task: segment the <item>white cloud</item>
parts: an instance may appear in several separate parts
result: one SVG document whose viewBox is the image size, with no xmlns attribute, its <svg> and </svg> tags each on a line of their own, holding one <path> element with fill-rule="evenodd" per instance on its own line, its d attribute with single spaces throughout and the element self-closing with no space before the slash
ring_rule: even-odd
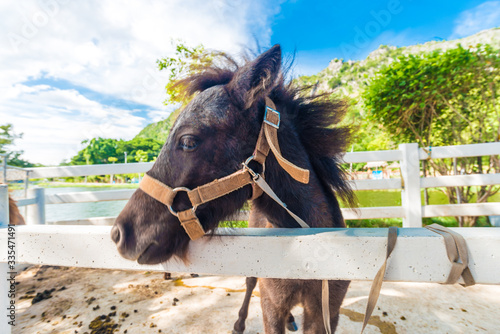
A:
<svg viewBox="0 0 500 334">
<path fill-rule="evenodd" d="M 450 39 L 462 38 L 493 27 L 500 27 L 500 1 L 487 1 L 469 10 L 467 10 L 461 13 L 455 22 L 453 33 L 450 37 Z"/>
<path fill-rule="evenodd" d="M 79 142 L 86 138 L 87 129 L 95 129 L 101 119 L 111 120 L 112 124 L 106 130 L 106 137 L 132 137 L 148 122 L 159 119 L 165 109 L 162 104 L 165 96 L 166 73 L 158 72 L 154 62 L 160 57 L 174 55 L 170 39 L 182 39 L 189 45 L 203 44 L 208 48 L 221 50 L 236 54 L 246 47 L 253 45 L 255 37 L 261 45 L 269 44 L 271 35 L 267 15 L 273 15 L 273 10 L 258 2 L 221 0 L 217 1 L 192 0 L 156 1 L 132 0 L 125 3 L 112 1 L 22 0 L 11 0 L 0 5 L 1 44 L 0 55 L 0 124 L 13 123 L 15 131 L 24 133 L 24 138 L 18 141 L 19 148 L 25 150 L 25 157 L 34 162 L 55 163 L 74 154 Z M 151 119 L 143 119 L 135 116 L 128 110 L 106 106 L 98 101 L 93 101 L 74 89 L 65 89 L 39 85 L 30 87 L 21 83 L 43 77 L 61 80 L 106 95 L 148 106 Z"/>
<path fill-rule="evenodd" d="M 17 148 L 26 150 L 24 157 L 31 161 L 42 161 L 47 164 L 57 164 L 75 154 L 81 148 L 80 141 L 96 137 L 108 137 L 130 139 L 141 130 L 145 122 L 143 118 L 135 116 L 128 110 L 104 106 L 83 96 L 75 90 L 62 90 L 41 86 L 27 87 L 19 84 L 14 87 L 18 91 L 14 98 L 1 101 L 2 107 L 2 123 L 11 123 L 15 125 L 15 131 L 24 133 L 23 138 Z"/>
</svg>

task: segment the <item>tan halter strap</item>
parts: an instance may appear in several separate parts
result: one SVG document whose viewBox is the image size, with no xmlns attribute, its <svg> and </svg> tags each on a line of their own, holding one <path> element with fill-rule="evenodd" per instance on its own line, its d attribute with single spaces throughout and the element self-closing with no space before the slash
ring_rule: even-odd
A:
<svg viewBox="0 0 500 334">
<path fill-rule="evenodd" d="M 195 213 L 197 206 L 221 197 L 229 193 L 237 190 L 253 182 L 252 177 L 248 170 L 241 170 L 221 179 L 217 179 L 209 183 L 191 190 L 187 188 L 181 187 L 173 189 L 159 181 L 146 174 L 144 176 L 140 183 L 140 189 L 150 196 L 167 206 L 172 214 L 177 216 L 186 232 L 193 241 L 203 236 L 205 232 Z M 185 191 L 189 198 L 193 208 L 184 211 L 177 212 L 171 207 L 176 195 L 179 191 Z"/>
<path fill-rule="evenodd" d="M 276 106 L 270 98 L 266 97 L 266 107 L 263 124 L 258 139 L 255 151 L 254 152 L 254 160 L 264 165 L 266 159 L 270 149 L 280 165 L 291 177 L 300 182 L 306 184 L 309 182 L 309 170 L 298 167 L 284 158 L 281 153 L 278 140 L 278 130 L 280 125 L 281 119 L 280 113 L 276 110 Z"/>
</svg>

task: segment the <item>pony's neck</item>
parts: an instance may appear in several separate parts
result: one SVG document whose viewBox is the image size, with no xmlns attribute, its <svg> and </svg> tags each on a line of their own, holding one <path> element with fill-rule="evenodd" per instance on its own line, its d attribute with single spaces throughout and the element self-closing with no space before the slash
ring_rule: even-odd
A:
<svg viewBox="0 0 500 334">
<path fill-rule="evenodd" d="M 310 179 L 308 184 L 303 184 L 293 179 L 278 163 L 274 156 L 271 152 L 266 161 L 266 167 L 265 178 L 269 185 L 290 210 L 300 217 L 311 227 L 345 227 L 338 202 L 333 193 L 318 177 L 314 170 L 308 155 L 297 134 L 292 131 L 290 127 L 285 127 L 278 135 L 283 156 L 291 162 L 310 171 Z M 253 204 L 269 221 L 273 226 L 284 228 L 301 227 L 278 203 L 264 193 L 260 198 L 254 200 Z"/>
</svg>

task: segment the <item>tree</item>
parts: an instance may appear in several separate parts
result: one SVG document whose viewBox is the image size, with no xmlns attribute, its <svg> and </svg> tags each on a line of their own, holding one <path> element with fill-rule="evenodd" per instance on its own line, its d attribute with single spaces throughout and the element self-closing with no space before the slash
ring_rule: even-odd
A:
<svg viewBox="0 0 500 334">
<path fill-rule="evenodd" d="M 71 162 L 73 165 L 94 164 L 104 164 L 108 163 L 108 157 L 115 156 L 117 155 L 118 140 L 114 139 L 110 139 L 98 137 L 93 139 L 87 140 L 82 141 L 82 144 L 88 144 L 83 150 L 79 151 L 77 155 L 71 158 Z"/>
<path fill-rule="evenodd" d="M 197 73 L 205 68 L 210 66 L 220 58 L 227 58 L 227 56 L 224 52 L 212 51 L 207 51 L 202 44 L 192 47 L 185 45 L 183 41 L 178 40 L 176 41 L 172 41 L 172 44 L 177 43 L 175 46 L 175 56 L 162 58 L 157 60 L 157 64 L 160 71 L 165 70 L 169 71 L 169 80 L 166 86 L 167 99 L 164 102 L 166 105 L 180 103 L 184 104 L 189 100 L 184 96 L 183 91 L 184 87 L 181 85 L 177 85 L 178 81 L 190 75 Z"/>
<path fill-rule="evenodd" d="M 135 160 L 139 162 L 147 162 L 148 160 L 148 153 L 142 150 L 137 150 L 135 154 Z"/>
<path fill-rule="evenodd" d="M 0 125 L 0 154 L 8 154 L 8 161 L 9 165 L 26 168 L 27 167 L 33 167 L 37 165 L 32 163 L 31 163 L 21 158 L 23 151 L 14 151 L 10 149 L 10 146 L 14 144 L 15 140 L 22 138 L 23 133 L 19 134 L 14 133 L 12 124 L 8 124 L 4 125 Z"/>
<path fill-rule="evenodd" d="M 117 152 L 119 162 L 124 162 L 124 152 L 127 152 L 131 157 L 136 156 L 137 151 L 141 150 L 146 153 L 147 157 L 142 156 L 145 158 L 144 162 L 149 161 L 154 161 L 159 154 L 163 145 L 163 143 L 157 140 L 150 138 L 143 138 L 137 137 L 129 141 L 118 141 Z"/>
<path fill-rule="evenodd" d="M 479 143 L 500 141 L 500 59 L 499 52 L 488 45 L 479 45 L 466 49 L 459 45 L 455 48 L 444 52 L 439 50 L 418 55 L 405 55 L 398 57 L 396 61 L 381 69 L 362 94 L 368 113 L 368 119 L 381 125 L 398 142 L 417 142 L 423 147 Z M 446 193 L 452 203 L 460 196 L 463 201 L 471 202 L 474 198 L 479 202 L 484 202 L 500 188 L 493 186 L 463 187 L 457 191 L 453 188 L 447 188 Z M 499 156 L 490 157 L 464 158 L 459 161 L 460 166 L 465 173 L 477 173 L 500 172 Z M 429 160 L 432 171 L 444 175 L 452 174 L 454 162 L 447 160 L 441 161 Z M 476 219 L 467 217 L 468 224 L 474 224 Z"/>
<path fill-rule="evenodd" d="M 101 138 L 100 137 L 89 140 L 84 140 L 82 143 L 87 145 L 84 149 L 80 150 L 71 160 L 72 165 L 93 164 L 105 164 L 111 162 L 124 162 L 124 152 L 127 152 L 131 156 L 136 156 L 138 151 L 142 151 L 141 156 L 144 162 L 149 161 L 153 161 L 157 157 L 161 150 L 163 144 L 156 140 L 149 138 L 135 138 L 129 141 L 113 139 Z"/>
</svg>

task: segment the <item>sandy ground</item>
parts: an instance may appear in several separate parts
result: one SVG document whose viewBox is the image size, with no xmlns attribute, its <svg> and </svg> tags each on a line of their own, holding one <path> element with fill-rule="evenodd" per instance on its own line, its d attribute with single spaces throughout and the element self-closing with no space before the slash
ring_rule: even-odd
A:
<svg viewBox="0 0 500 334">
<path fill-rule="evenodd" d="M 137 272 L 57 267 L 44 267 L 34 266 L 20 273 L 17 278 L 17 325 L 12 332 L 17 334 L 54 333 L 68 334 L 137 333 L 230 333 L 244 295 L 245 279 L 241 277 L 227 277 L 209 276 L 192 278 L 188 275 L 173 274 L 173 280 L 164 280 L 162 273 Z M 500 333 L 500 286 L 478 285 L 465 289 L 458 285 L 446 286 L 436 284 L 384 283 L 379 301 L 365 333 Z M 341 317 L 337 334 L 359 333 L 371 282 L 352 282 L 341 311 Z M 256 289 L 251 302 L 246 333 L 263 333 L 262 317 L 259 294 Z M 39 302 L 32 304 L 33 296 L 53 288 Z M 292 312 L 300 324 L 303 309 L 296 307 Z"/>
</svg>

